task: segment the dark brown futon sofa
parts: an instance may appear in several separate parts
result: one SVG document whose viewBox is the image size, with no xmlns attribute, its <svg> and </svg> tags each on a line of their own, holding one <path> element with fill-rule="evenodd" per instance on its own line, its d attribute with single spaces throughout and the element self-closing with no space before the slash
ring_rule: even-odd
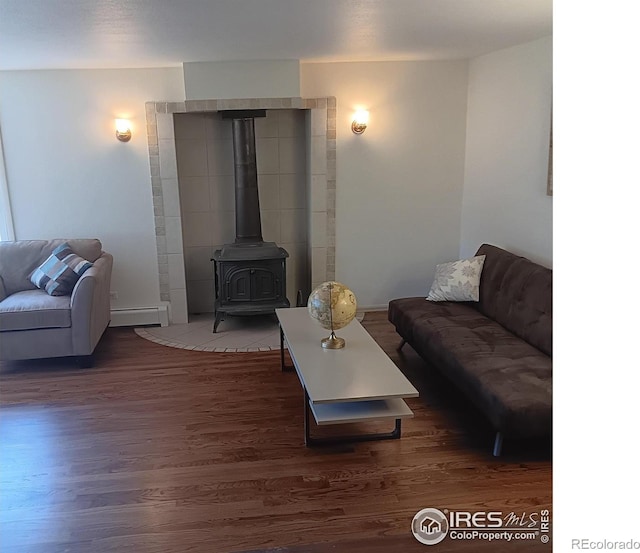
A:
<svg viewBox="0 0 640 553">
<path fill-rule="evenodd" d="M 493 455 L 500 455 L 504 437 L 537 438 L 551 436 L 552 422 L 552 270 L 494 246 L 483 244 L 475 255 L 486 255 L 481 275 L 479 302 L 431 302 L 422 297 L 394 299 L 389 304 L 388 317 L 403 340 L 400 347 L 407 342 L 427 361 L 441 371 L 486 415 L 496 431 Z"/>
</svg>

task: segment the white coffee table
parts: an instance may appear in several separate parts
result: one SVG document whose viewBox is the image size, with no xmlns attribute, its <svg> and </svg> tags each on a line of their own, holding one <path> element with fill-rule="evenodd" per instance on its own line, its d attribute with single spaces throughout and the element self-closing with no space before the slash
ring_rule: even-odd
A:
<svg viewBox="0 0 640 553">
<path fill-rule="evenodd" d="M 333 443 L 400 438 L 401 432 L 401 419 L 413 417 L 413 413 L 402 398 L 417 397 L 419 393 L 356 319 L 335 333 L 347 342 L 343 349 L 334 350 L 321 348 L 321 339 L 327 337 L 329 333 L 310 317 L 305 306 L 300 308 L 276 309 L 281 331 L 281 370 L 286 371 L 284 360 L 284 343 L 285 339 L 297 374 L 304 390 L 304 426 L 305 442 L 306 446 Z M 388 433 L 363 434 L 333 438 L 315 438 L 310 435 L 309 410 L 318 425 L 340 424 L 379 420 L 395 420 L 395 429 Z"/>
</svg>

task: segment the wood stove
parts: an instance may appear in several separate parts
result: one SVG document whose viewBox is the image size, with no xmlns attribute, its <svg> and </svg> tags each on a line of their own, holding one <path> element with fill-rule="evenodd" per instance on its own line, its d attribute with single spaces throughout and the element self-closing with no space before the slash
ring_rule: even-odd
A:
<svg viewBox="0 0 640 553">
<path fill-rule="evenodd" d="M 236 236 L 235 241 L 214 252 L 215 320 L 213 326 L 214 334 L 225 315 L 253 315 L 273 313 L 275 309 L 291 306 L 286 295 L 286 259 L 290 254 L 273 242 L 264 242 L 262 237 L 257 176 L 254 118 L 266 116 L 266 110 L 233 110 L 222 112 L 223 119 L 232 119 L 235 184 L 235 222 Z"/>
</svg>

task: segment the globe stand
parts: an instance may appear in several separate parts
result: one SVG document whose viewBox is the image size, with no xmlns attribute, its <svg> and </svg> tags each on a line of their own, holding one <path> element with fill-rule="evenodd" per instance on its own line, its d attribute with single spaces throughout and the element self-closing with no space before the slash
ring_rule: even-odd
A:
<svg viewBox="0 0 640 553">
<path fill-rule="evenodd" d="M 321 344 L 323 348 L 328 349 L 340 349 L 345 347 L 345 340 L 342 338 L 336 336 L 332 329 L 330 336 L 321 340 Z"/>
</svg>

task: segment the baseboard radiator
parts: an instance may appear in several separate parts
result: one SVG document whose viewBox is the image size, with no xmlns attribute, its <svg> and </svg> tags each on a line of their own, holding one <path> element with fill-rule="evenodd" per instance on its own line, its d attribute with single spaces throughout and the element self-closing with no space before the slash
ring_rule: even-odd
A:
<svg viewBox="0 0 640 553">
<path fill-rule="evenodd" d="M 111 310 L 111 321 L 109 326 L 113 327 L 128 326 L 137 326 L 152 325 L 156 324 L 164 327 L 169 325 L 168 306 L 166 305 L 140 308 L 116 308 Z"/>
</svg>

